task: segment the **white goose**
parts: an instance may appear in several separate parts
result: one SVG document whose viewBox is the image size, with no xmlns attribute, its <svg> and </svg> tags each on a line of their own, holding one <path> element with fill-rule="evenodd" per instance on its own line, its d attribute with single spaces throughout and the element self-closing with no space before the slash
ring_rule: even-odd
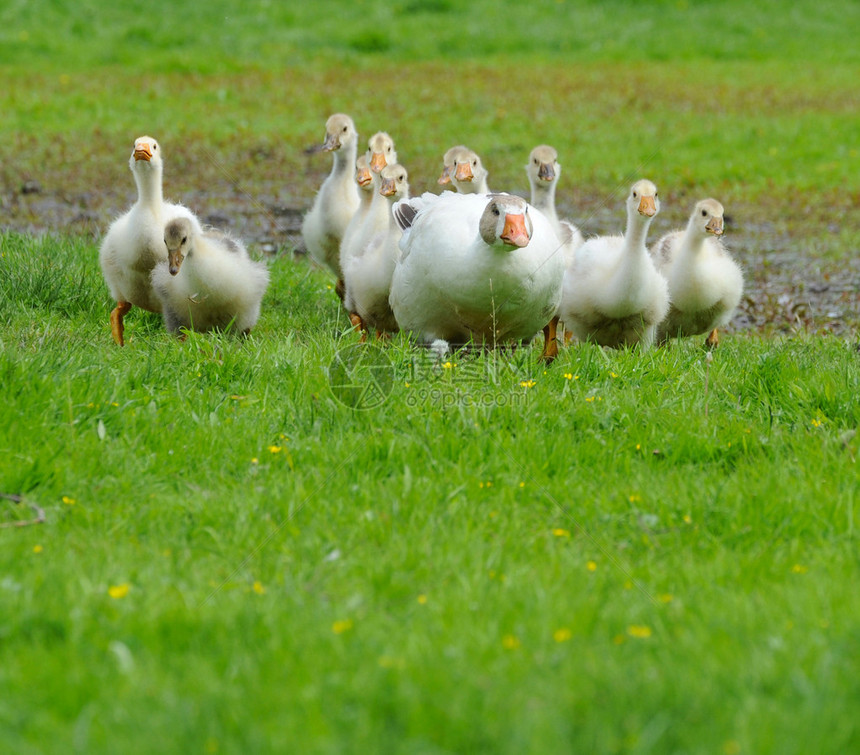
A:
<svg viewBox="0 0 860 755">
<path fill-rule="evenodd" d="M 409 194 L 408 174 L 405 168 L 397 163 L 382 168 L 379 195 L 383 197 L 388 207 L 388 227 L 369 238 L 364 247 L 351 257 L 344 271 L 347 288 L 344 302 L 351 314 L 352 323 L 365 331 L 372 327 L 378 332 L 395 332 L 398 327 L 389 303 L 391 282 L 396 260 L 399 255 L 399 242 L 402 232 L 391 211 L 391 206 L 397 201 L 408 198 Z"/>
<path fill-rule="evenodd" d="M 363 171 L 357 167 L 356 180 L 361 190 L 361 203 L 350 222 L 342 240 L 340 250 L 340 267 L 345 277 L 351 257 L 365 247 L 370 239 L 388 229 L 390 214 L 390 204 L 379 192 L 380 184 L 379 173 L 388 164 L 397 163 L 397 156 L 391 136 L 384 132 L 379 132 L 371 137 L 366 155 L 359 158 L 367 166 Z M 352 318 L 354 310 L 345 298 L 349 283 L 344 277 L 344 304 Z"/>
<path fill-rule="evenodd" d="M 725 249 L 719 238 L 723 233 L 724 208 L 716 199 L 706 199 L 697 203 L 685 230 L 672 232 L 659 239 L 651 248 L 651 253 L 658 271 L 667 279 L 671 304 L 667 317 L 659 326 L 657 332 L 658 341 L 663 342 L 672 337 L 708 333 L 705 346 L 714 347 L 719 343 L 718 329 L 730 321 L 740 301 L 744 284 L 742 271 Z"/>
<path fill-rule="evenodd" d="M 158 264 L 151 274 L 153 287 L 161 302 L 165 325 L 169 332 L 175 332 L 181 327 L 202 331 L 232 328 L 244 334 L 249 333 L 259 317 L 261 301 L 269 282 L 269 273 L 265 263 L 252 261 L 244 245 L 227 235 L 215 230 L 202 231 L 186 218 L 179 218 L 168 222 L 164 230 L 163 241 L 168 257 L 167 261 Z"/>
<path fill-rule="evenodd" d="M 396 264 L 391 287 L 390 304 L 401 329 L 412 331 L 438 352 L 448 350 L 449 342 L 464 343 L 471 339 L 490 344 L 528 339 L 545 326 L 559 306 L 564 261 L 557 252 L 559 241 L 549 220 L 519 197 L 503 194 L 465 195 L 446 192 L 441 195 L 424 194 L 419 198 L 401 201 L 394 206 L 394 215 L 404 232 L 400 242 L 402 257 Z"/>
<path fill-rule="evenodd" d="M 487 182 L 488 173 L 477 153 L 465 146 L 455 150 L 451 156 L 453 162 L 449 175 L 450 180 L 459 194 L 479 194 L 484 195 L 490 193 Z"/>
<path fill-rule="evenodd" d="M 556 187 L 561 174 L 561 167 L 557 158 L 557 151 L 549 145 L 539 145 L 531 151 L 526 169 L 531 189 L 531 204 L 545 214 L 554 225 L 557 234 L 562 244 L 560 252 L 564 259 L 565 270 L 572 264 L 575 251 L 584 241 L 582 234 L 578 227 L 566 220 L 562 221 L 558 219 L 555 203 Z M 544 357 L 546 361 L 551 361 L 557 354 L 557 345 L 556 341 L 559 319 L 558 312 L 548 326 L 546 337 L 549 344 L 548 350 Z M 567 329 L 564 334 L 568 340 L 571 336 L 571 331 Z"/>
<path fill-rule="evenodd" d="M 327 120 L 325 140 L 321 150 L 333 153 L 333 165 L 330 173 L 321 186 L 310 209 L 303 219 L 302 236 L 310 256 L 319 264 L 327 267 L 338 277 L 338 291 L 342 293 L 342 276 L 339 262 L 340 244 L 349 222 L 359 205 L 359 191 L 353 177 L 357 154 L 358 135 L 351 117 L 344 114 L 334 114 Z"/>
<path fill-rule="evenodd" d="M 557 234 L 564 244 L 565 258 L 568 265 L 572 260 L 574 250 L 581 246 L 584 240 L 581 231 L 571 222 L 558 219 L 555 203 L 555 194 L 558 181 L 561 175 L 561 167 L 557 158 L 557 152 L 552 146 L 541 145 L 534 148 L 530 154 L 526 168 L 531 190 L 531 204 L 549 218 L 556 227 Z"/>
<path fill-rule="evenodd" d="M 157 263 L 168 258 L 163 239 L 163 229 L 166 222 L 177 217 L 184 217 L 199 231 L 200 225 L 193 213 L 182 205 L 164 202 L 162 185 L 163 167 L 162 152 L 158 142 L 150 136 L 140 136 L 135 142 L 129 163 L 138 191 L 138 199 L 128 211 L 112 223 L 101 245 L 99 259 L 104 278 L 117 304 L 110 316 L 112 336 L 117 344 L 124 345 L 124 316 L 134 305 L 153 312 L 161 312 L 161 303 L 151 288 L 151 272 Z"/>
<path fill-rule="evenodd" d="M 393 139 L 385 132 L 378 132 L 369 139 L 368 144 L 367 157 L 369 168 L 376 173 L 380 173 L 386 165 L 397 163 L 397 154 L 395 148 Z"/>
<path fill-rule="evenodd" d="M 374 175 L 369 168 L 366 155 L 361 155 L 356 159 L 355 180 L 359 190 L 360 202 L 344 233 L 340 247 L 340 267 L 343 271 L 347 265 L 347 261 L 351 255 L 353 245 L 368 214 L 374 195 Z"/>
<path fill-rule="evenodd" d="M 617 347 L 639 343 L 645 348 L 652 344 L 657 327 L 668 311 L 669 301 L 666 280 L 656 271 L 645 244 L 648 226 L 659 210 L 656 187 L 651 181 L 642 180 L 634 184 L 626 201 L 627 225 L 624 236 L 606 236 L 589 239 L 575 251 L 573 263 L 565 270 L 562 302 L 559 311 L 560 318 L 579 340 L 591 340 L 600 345 Z"/>
<path fill-rule="evenodd" d="M 468 148 L 463 145 L 457 145 L 448 149 L 443 156 L 443 170 L 437 182 L 440 185 L 446 185 L 451 183 L 451 175 L 453 171 L 455 163 L 455 158 L 457 154 L 463 151 L 468 151 Z"/>
</svg>

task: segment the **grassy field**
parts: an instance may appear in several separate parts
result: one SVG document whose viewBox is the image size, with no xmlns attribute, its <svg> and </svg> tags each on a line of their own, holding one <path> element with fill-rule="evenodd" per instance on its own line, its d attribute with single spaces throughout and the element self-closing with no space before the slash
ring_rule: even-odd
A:
<svg viewBox="0 0 860 755">
<path fill-rule="evenodd" d="M 856 3 L 690 3 L 492 3 L 294 4 L 126 4 L 107 11 L 99 3 L 30 1 L 0 9 L 0 361 L 0 701 L 0 750 L 17 753 L 279 752 L 360 753 L 844 753 L 860 750 L 860 605 L 856 507 L 860 376 L 854 319 L 842 338 L 817 336 L 794 312 L 775 328 L 766 308 L 823 281 L 841 285 L 851 312 L 859 232 Z M 261 321 L 249 339 L 193 334 L 183 344 L 165 333 L 158 317 L 132 311 L 124 350 L 109 341 L 109 298 L 95 260 L 99 235 L 134 193 L 125 163 L 134 136 L 151 132 L 165 145 L 168 193 L 201 213 L 216 212 L 257 242 L 281 223 L 278 207 L 301 212 L 328 166 L 325 157 L 304 155 L 332 110 L 352 111 L 363 134 L 388 127 L 417 190 L 433 189 L 445 147 L 467 141 L 486 157 L 492 185 L 525 191 L 524 159 L 538 141 L 557 145 L 565 171 L 559 199 L 592 232 L 615 223 L 629 177 L 644 173 L 657 180 L 665 203 L 656 230 L 679 226 L 698 195 L 717 194 L 733 217 L 727 241 L 744 265 L 765 324 L 727 337 L 709 362 L 693 340 L 648 353 L 569 347 L 549 369 L 538 365 L 538 348 L 459 354 L 439 365 L 401 335 L 355 364 L 356 343 L 324 272 L 315 269 L 279 234 Z M 378 393 L 344 388 L 343 359 Z"/>
</svg>

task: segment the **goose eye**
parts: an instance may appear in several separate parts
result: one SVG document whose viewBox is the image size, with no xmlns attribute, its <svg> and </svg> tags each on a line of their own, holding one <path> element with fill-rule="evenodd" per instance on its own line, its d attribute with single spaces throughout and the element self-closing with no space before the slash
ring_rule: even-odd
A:
<svg viewBox="0 0 860 755">
<path fill-rule="evenodd" d="M 635 200 L 638 196 L 637 192 L 634 191 L 632 194 L 632 195 Z"/>
<path fill-rule="evenodd" d="M 705 217 L 707 216 L 707 212 L 706 210 L 702 210 L 702 216 Z"/>
<path fill-rule="evenodd" d="M 473 160 L 472 163 L 473 166 L 477 166 L 477 160 Z"/>
<path fill-rule="evenodd" d="M 344 126 L 343 129 L 343 133 L 346 133 L 348 131 L 348 127 L 346 126 Z"/>
<path fill-rule="evenodd" d="M 535 159 L 534 162 L 535 165 L 538 165 L 539 163 L 538 159 Z"/>
<path fill-rule="evenodd" d="M 493 214 L 498 217 L 500 214 L 499 208 L 495 207 L 493 209 Z"/>
</svg>

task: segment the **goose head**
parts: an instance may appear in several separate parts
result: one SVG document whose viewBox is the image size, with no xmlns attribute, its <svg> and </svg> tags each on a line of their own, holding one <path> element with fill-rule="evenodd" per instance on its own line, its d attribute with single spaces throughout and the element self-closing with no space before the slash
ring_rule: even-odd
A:
<svg viewBox="0 0 860 755">
<path fill-rule="evenodd" d="M 634 217 L 636 213 L 649 219 L 654 217 L 659 212 L 660 206 L 659 200 L 657 197 L 657 188 L 651 181 L 643 179 L 634 184 L 627 199 L 628 214 Z"/>
<path fill-rule="evenodd" d="M 368 161 L 366 155 L 362 155 L 357 158 L 356 163 L 355 180 L 361 190 L 368 192 L 372 191 L 373 178 L 368 165 Z"/>
<path fill-rule="evenodd" d="M 451 175 L 454 168 L 457 156 L 462 152 L 469 151 L 464 145 L 457 145 L 447 150 L 443 157 L 443 170 L 438 180 L 438 184 L 443 185 L 450 183 L 451 179 Z"/>
<path fill-rule="evenodd" d="M 557 159 L 557 152 L 553 147 L 546 145 L 541 145 L 534 148 L 531 152 L 529 158 L 529 162 L 526 168 L 531 183 L 534 187 L 542 182 L 550 184 L 559 178 L 561 174 L 561 167 Z"/>
<path fill-rule="evenodd" d="M 336 151 L 348 144 L 356 141 L 358 136 L 353 120 L 347 115 L 338 113 L 329 117 L 326 124 L 326 134 L 322 149 L 324 151 Z"/>
<path fill-rule="evenodd" d="M 168 252 L 168 265 L 170 274 L 174 277 L 178 273 L 185 257 L 189 254 L 191 245 L 193 229 L 190 221 L 186 218 L 176 218 L 167 223 L 164 232 L 164 242 Z"/>
<path fill-rule="evenodd" d="M 712 198 L 708 198 L 697 203 L 694 211 L 689 222 L 704 234 L 713 234 L 719 237 L 724 233 L 724 209 L 720 202 Z"/>
<path fill-rule="evenodd" d="M 406 169 L 401 165 L 395 163 L 384 167 L 381 172 L 380 177 L 381 177 L 380 194 L 394 201 L 407 198 L 409 193 L 408 175 Z"/>
<path fill-rule="evenodd" d="M 162 164 L 161 152 L 159 144 L 154 138 L 147 136 L 141 136 L 136 139 L 134 145 L 132 153 L 129 160 L 129 165 L 132 171 L 134 171 L 144 166 L 151 168 L 159 168 Z"/>
<path fill-rule="evenodd" d="M 486 180 L 488 173 L 483 166 L 479 156 L 472 149 L 465 149 L 456 153 L 452 170 L 450 176 L 453 183 L 461 193 L 470 193 L 476 191 L 476 187 Z"/>
<path fill-rule="evenodd" d="M 394 146 L 393 139 L 385 132 L 378 132 L 369 139 L 368 144 L 367 156 L 369 168 L 373 171 L 377 173 L 381 172 L 384 167 L 397 162 L 397 155 Z"/>
<path fill-rule="evenodd" d="M 489 195 L 488 203 L 481 216 L 479 223 L 479 233 L 484 242 L 490 246 L 497 246 L 501 245 L 507 248 L 521 248 L 528 245 L 534 228 L 528 212 L 528 203 L 523 199 L 513 195 L 503 194 Z"/>
</svg>

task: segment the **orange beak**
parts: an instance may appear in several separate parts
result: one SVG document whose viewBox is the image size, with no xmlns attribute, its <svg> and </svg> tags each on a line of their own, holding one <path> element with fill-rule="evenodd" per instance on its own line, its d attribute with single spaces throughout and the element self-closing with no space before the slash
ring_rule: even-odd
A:
<svg viewBox="0 0 860 755">
<path fill-rule="evenodd" d="M 372 177 L 371 173 L 368 169 L 364 168 L 357 171 L 356 176 L 356 180 L 360 187 L 364 187 L 372 182 Z"/>
<path fill-rule="evenodd" d="M 450 183 L 451 168 L 446 166 L 443 170 L 437 182 L 438 184 L 443 185 Z"/>
<path fill-rule="evenodd" d="M 656 213 L 656 206 L 655 197 L 643 195 L 640 200 L 638 211 L 641 214 L 652 218 Z"/>
<path fill-rule="evenodd" d="M 530 238 L 525 223 L 525 216 L 522 214 L 506 214 L 504 227 L 500 239 L 509 245 L 522 248 L 528 245 Z"/>
<path fill-rule="evenodd" d="M 152 152 L 150 144 L 146 142 L 136 142 L 133 155 L 135 160 L 141 160 L 150 161 L 152 157 Z"/>
<path fill-rule="evenodd" d="M 712 233 L 717 236 L 721 236 L 724 232 L 723 225 L 723 218 L 719 217 L 712 217 L 707 224 L 705 230 L 710 233 Z"/>
<path fill-rule="evenodd" d="M 474 176 L 472 171 L 470 162 L 466 161 L 467 162 L 458 162 L 456 165 L 455 179 L 459 181 L 472 181 Z"/>
<path fill-rule="evenodd" d="M 373 152 L 370 163 L 370 169 L 374 172 L 379 173 L 387 164 L 384 154 L 380 152 Z"/>
</svg>

